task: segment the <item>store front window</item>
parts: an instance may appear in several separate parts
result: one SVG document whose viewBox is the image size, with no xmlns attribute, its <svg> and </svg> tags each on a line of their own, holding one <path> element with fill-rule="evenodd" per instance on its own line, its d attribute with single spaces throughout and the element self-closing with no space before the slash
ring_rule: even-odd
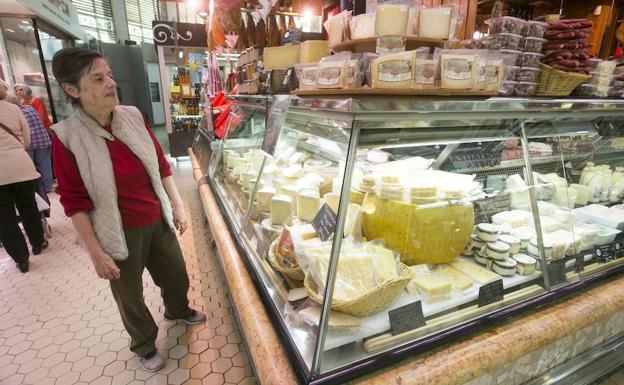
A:
<svg viewBox="0 0 624 385">
<path fill-rule="evenodd" d="M 51 62 L 54 53 L 61 49 L 72 45 L 72 39 L 41 22 L 35 24 L 32 19 L 27 18 L 6 16 L 0 18 L 0 27 L 2 32 L 1 47 L 4 53 L 1 59 L 3 71 L 2 76 L 3 80 L 10 84 L 23 83 L 32 89 L 34 97 L 39 97 L 45 104 L 52 121 L 56 114 L 56 121 L 67 118 L 72 111 L 70 104 L 55 81 L 49 81 L 52 75 Z M 37 38 L 38 31 L 40 46 Z"/>
</svg>

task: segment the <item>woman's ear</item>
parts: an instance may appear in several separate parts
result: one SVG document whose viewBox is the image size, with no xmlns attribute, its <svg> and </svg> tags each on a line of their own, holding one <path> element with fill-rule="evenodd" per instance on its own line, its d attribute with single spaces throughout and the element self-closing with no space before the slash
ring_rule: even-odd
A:
<svg viewBox="0 0 624 385">
<path fill-rule="evenodd" d="M 69 83 L 62 83 L 61 85 L 63 89 L 70 97 L 74 99 L 78 99 L 79 97 L 79 92 L 78 88 L 73 85 Z"/>
</svg>

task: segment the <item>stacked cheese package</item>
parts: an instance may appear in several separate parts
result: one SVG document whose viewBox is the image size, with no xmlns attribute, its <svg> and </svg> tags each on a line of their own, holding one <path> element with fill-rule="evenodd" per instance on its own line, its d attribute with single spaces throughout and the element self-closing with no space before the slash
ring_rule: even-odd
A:
<svg viewBox="0 0 624 385">
<path fill-rule="evenodd" d="M 370 53 L 360 53 L 342 52 L 335 55 L 323 57 L 319 62 L 315 63 L 302 64 L 295 66 L 297 78 L 299 79 L 299 88 L 303 90 L 320 89 L 354 89 L 362 87 L 365 79 L 365 70 L 377 55 Z"/>
<path fill-rule="evenodd" d="M 574 95 L 585 97 L 598 97 L 602 98 L 611 97 L 621 97 L 624 90 L 624 85 L 621 81 L 617 86 L 615 79 L 614 71 L 616 67 L 616 61 L 604 61 L 600 59 L 589 59 L 593 66 L 593 70 L 591 73 L 592 78 L 580 86 L 574 91 Z"/>
</svg>

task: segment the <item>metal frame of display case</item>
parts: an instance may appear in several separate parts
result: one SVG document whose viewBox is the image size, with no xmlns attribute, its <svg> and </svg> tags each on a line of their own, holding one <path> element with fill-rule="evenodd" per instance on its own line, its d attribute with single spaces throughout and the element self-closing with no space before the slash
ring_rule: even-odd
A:
<svg viewBox="0 0 624 385">
<path fill-rule="evenodd" d="M 568 117 L 581 118 L 589 121 L 603 117 L 624 117 L 624 100 L 551 100 L 494 98 L 488 99 L 458 100 L 423 98 L 372 98 L 322 100 L 296 98 L 292 100 L 286 119 L 291 129 L 302 132 L 313 130 L 316 125 L 339 127 L 350 131 L 345 170 L 335 232 L 341 235 L 346 219 L 346 210 L 357 148 L 388 142 L 388 134 L 395 130 L 395 145 L 430 142 L 461 143 L 467 141 L 457 139 L 459 133 L 473 127 L 489 126 L 488 141 L 496 136 L 496 129 L 509 131 L 508 121 L 512 122 L 524 148 L 528 148 L 528 138 L 536 129 L 530 126 L 535 121 L 562 120 Z M 623 271 L 624 265 L 620 263 L 562 286 L 551 287 L 547 274 L 543 274 L 545 291 L 515 303 L 493 310 L 442 329 L 418 339 L 408 341 L 378 352 L 365 359 L 320 374 L 331 301 L 325 300 L 322 305 L 321 316 L 311 369 L 306 364 L 288 330 L 286 324 L 261 277 L 263 273 L 252 255 L 256 251 L 250 251 L 242 229 L 234 225 L 225 201 L 211 178 L 207 178 L 222 212 L 228 213 L 225 219 L 250 270 L 254 281 L 279 334 L 286 346 L 297 374 L 302 382 L 312 384 L 338 383 L 389 364 L 403 358 L 409 353 L 421 352 L 425 349 L 450 341 L 460 335 L 475 331 L 533 307 L 576 292 Z M 529 187 L 533 185 L 532 168 L 536 163 L 561 162 L 561 156 L 538 160 L 529 157 L 528 151 L 523 151 L 524 158 L 504 165 L 485 168 L 479 172 L 494 172 L 500 168 L 526 168 L 529 179 Z M 328 279 L 323 298 L 332 298 L 342 237 L 336 237 L 332 246 L 328 274 Z M 531 203 L 541 256 L 545 256 L 535 193 L 530 187 Z M 577 133 L 573 127 L 557 126 L 536 133 L 552 136 L 582 134 L 582 128 Z M 501 132 L 500 139 L 508 137 Z M 468 138 L 475 142 L 481 138 Z M 322 153 L 329 158 L 333 155 Z"/>
</svg>

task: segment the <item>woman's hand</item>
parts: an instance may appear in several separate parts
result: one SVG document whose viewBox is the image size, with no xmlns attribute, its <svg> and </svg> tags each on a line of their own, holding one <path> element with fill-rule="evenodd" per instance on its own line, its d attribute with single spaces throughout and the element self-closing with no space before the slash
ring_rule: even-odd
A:
<svg viewBox="0 0 624 385">
<path fill-rule="evenodd" d="M 110 256 L 104 252 L 97 255 L 91 256 L 92 261 L 97 274 L 101 278 L 110 280 L 113 279 L 120 279 L 120 270 Z"/>
<path fill-rule="evenodd" d="M 187 224 L 185 216 L 184 208 L 180 206 L 173 206 L 173 219 L 175 227 L 178 230 L 180 235 L 181 235 L 185 232 L 187 228 Z"/>
</svg>

